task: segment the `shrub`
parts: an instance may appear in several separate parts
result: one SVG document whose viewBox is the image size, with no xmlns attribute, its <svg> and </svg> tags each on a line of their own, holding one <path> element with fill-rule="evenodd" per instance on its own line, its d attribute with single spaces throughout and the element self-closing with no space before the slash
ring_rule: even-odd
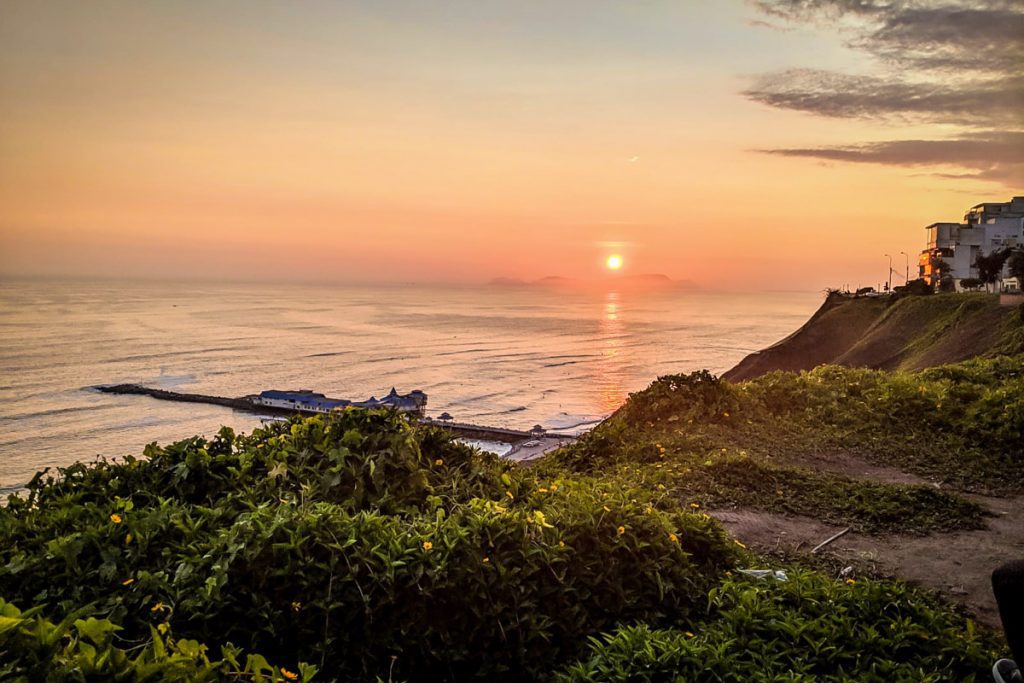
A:
<svg viewBox="0 0 1024 683">
<path fill-rule="evenodd" d="M 565 668 L 556 679 L 564 683 L 631 681 L 647 682 L 708 681 L 743 683 L 750 681 L 861 681 L 871 683 L 905 681 L 962 683 L 987 680 L 987 671 L 998 652 L 991 638 L 976 630 L 972 622 L 942 609 L 927 597 L 900 584 L 874 581 L 839 583 L 803 571 L 790 571 L 787 582 L 755 581 L 742 577 L 729 580 L 710 594 L 709 621 L 698 628 L 657 630 L 644 625 L 625 627 L 600 639 L 592 639 L 590 656 Z"/>
<path fill-rule="evenodd" d="M 656 509 L 620 496 L 607 497 L 571 481 L 540 486 L 532 474 L 454 443 L 449 435 L 410 424 L 396 414 L 352 411 L 330 417 L 296 420 L 240 438 L 224 430 L 213 440 L 191 439 L 163 448 L 150 447 L 148 459 L 79 465 L 33 480 L 26 495 L 0 511 L 0 595 L 59 619 L 82 610 L 120 624 L 122 637 L 145 644 L 154 628 L 171 628 L 182 636 L 214 645 L 231 642 L 292 667 L 298 660 L 316 663 L 328 679 L 358 680 L 395 674 L 415 681 L 487 676 L 499 679 L 533 679 L 581 649 L 587 637 L 628 618 L 659 625 L 684 623 L 735 560 L 736 548 L 715 523 L 681 511 Z"/>
<path fill-rule="evenodd" d="M 210 681 L 247 681 L 253 683 L 276 681 L 311 681 L 316 672 L 316 667 L 300 664 L 295 671 L 271 665 L 260 655 L 247 655 L 243 661 L 241 651 L 231 646 L 223 647 L 220 660 L 210 660 L 206 647 L 195 641 L 172 639 L 167 629 L 153 629 L 149 642 L 126 649 L 117 645 L 116 640 L 120 627 L 108 620 L 92 618 L 77 619 L 72 615 L 56 625 L 32 611 L 23 612 L 0 598 L 0 680 L 28 683 L 32 681 L 119 681 L 187 683 Z"/>
</svg>

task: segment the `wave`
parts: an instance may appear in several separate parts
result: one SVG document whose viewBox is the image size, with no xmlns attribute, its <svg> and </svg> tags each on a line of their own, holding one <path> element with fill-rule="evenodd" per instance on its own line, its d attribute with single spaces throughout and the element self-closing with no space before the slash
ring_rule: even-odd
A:
<svg viewBox="0 0 1024 683">
<path fill-rule="evenodd" d="M 0 417 L 0 423 L 19 420 L 50 417 L 61 415 L 106 410 L 110 407 L 106 405 L 91 405 L 89 406 L 77 406 L 61 408 L 55 408 Z"/>
</svg>

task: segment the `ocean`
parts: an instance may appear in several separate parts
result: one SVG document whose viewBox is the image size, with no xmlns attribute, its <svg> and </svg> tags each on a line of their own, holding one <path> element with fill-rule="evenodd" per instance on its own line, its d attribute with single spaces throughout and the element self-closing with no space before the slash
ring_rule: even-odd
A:
<svg viewBox="0 0 1024 683">
<path fill-rule="evenodd" d="M 260 425 L 260 417 L 220 407 L 159 401 L 147 397 L 100 394 L 91 388 L 99 384 L 135 383 L 187 392 L 240 397 L 267 389 L 312 389 L 334 397 L 362 399 L 396 388 L 403 393 L 418 387 L 428 394 L 428 415 L 451 414 L 457 421 L 527 429 L 538 423 L 551 430 L 580 431 L 614 411 L 627 397 L 659 376 L 705 368 L 720 374 L 751 352 L 776 342 L 800 326 L 822 302 L 821 292 L 765 292 L 746 294 L 671 291 L 657 293 L 577 292 L 528 287 L 405 285 L 330 285 L 13 280 L 0 282 L 0 492 L 22 486 L 38 470 L 96 458 L 140 454 L 147 442 L 167 443 L 197 434 L 212 435 L 223 424 L 244 432 Z"/>
</svg>

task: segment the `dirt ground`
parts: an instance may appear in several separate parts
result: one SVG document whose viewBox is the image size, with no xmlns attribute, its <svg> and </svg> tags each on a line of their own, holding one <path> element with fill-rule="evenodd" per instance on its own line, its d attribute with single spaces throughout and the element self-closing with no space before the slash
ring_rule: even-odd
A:
<svg viewBox="0 0 1024 683">
<path fill-rule="evenodd" d="M 990 511 L 986 529 L 925 535 L 886 534 L 872 535 L 851 531 L 818 552 L 839 566 L 852 566 L 854 572 L 897 577 L 916 585 L 939 591 L 952 601 L 962 604 L 982 623 L 995 627 L 1000 626 L 997 608 L 991 590 L 990 577 L 992 570 L 1007 560 L 1024 558 L 1024 496 L 1001 498 L 964 495 Z M 745 509 L 711 511 L 734 536 L 752 548 L 764 551 L 806 552 L 842 529 L 808 517 L 792 516 Z M 819 458 L 804 465 L 857 478 L 905 484 L 931 484 L 921 478 L 890 468 L 878 466 L 844 456 Z"/>
</svg>

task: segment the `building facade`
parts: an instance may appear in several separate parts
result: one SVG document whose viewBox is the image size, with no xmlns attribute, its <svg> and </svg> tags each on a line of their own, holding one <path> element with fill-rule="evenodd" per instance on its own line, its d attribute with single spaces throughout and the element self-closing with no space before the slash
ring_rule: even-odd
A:
<svg viewBox="0 0 1024 683">
<path fill-rule="evenodd" d="M 979 255 L 988 255 L 996 251 L 1024 247 L 1024 197 L 1014 197 L 1008 202 L 979 204 L 967 210 L 962 223 L 935 223 L 927 226 L 927 246 L 920 254 L 919 265 L 919 276 L 933 286 L 948 278 L 959 291 L 963 279 L 978 278 L 979 274 L 975 264 Z M 1004 267 L 1003 278 L 1007 274 Z"/>
</svg>

